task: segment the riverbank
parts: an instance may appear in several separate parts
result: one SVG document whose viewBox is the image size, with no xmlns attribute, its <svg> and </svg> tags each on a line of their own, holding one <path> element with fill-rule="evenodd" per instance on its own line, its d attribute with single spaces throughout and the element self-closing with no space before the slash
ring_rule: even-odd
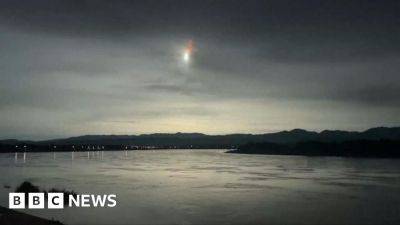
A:
<svg viewBox="0 0 400 225">
<path fill-rule="evenodd" d="M 264 142 L 262 143 L 250 143 L 239 146 L 238 149 L 229 151 L 226 153 L 255 154 L 282 155 L 292 155 L 315 156 L 329 156 L 352 157 L 375 158 L 400 158 L 400 141 L 392 140 L 353 140 L 355 141 L 333 142 L 319 142 L 315 141 L 301 142 L 293 144 L 285 144 Z"/>
<path fill-rule="evenodd" d="M 13 210 L 0 206 L 0 224 L 5 225 L 63 225 L 61 222 L 57 221 L 49 220 L 34 216 L 24 213 Z"/>
</svg>

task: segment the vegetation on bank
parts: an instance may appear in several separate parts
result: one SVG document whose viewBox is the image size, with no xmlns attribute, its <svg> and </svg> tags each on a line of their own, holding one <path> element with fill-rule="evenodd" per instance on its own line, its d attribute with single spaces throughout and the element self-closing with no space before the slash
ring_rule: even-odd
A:
<svg viewBox="0 0 400 225">
<path fill-rule="evenodd" d="M 56 220 L 50 220 L 31 215 L 11 209 L 0 206 L 0 225 L 21 225 L 25 224 L 34 225 L 62 225 L 64 224 Z M 30 193 L 39 192 L 43 192 L 48 193 L 44 190 L 40 190 L 40 188 L 27 181 L 22 182 L 15 190 L 15 192 Z M 53 189 L 50 189 L 49 192 L 60 192 L 65 194 L 63 195 L 75 194 L 75 192 L 71 192 L 61 191 Z M 2 186 L 7 189 L 12 187 L 8 185 Z M 28 201 L 28 195 L 26 195 L 25 203 L 29 202 Z M 65 205 L 65 200 L 64 203 Z"/>
<path fill-rule="evenodd" d="M 47 193 L 63 193 L 64 195 L 64 205 L 67 205 L 69 200 L 69 196 L 71 195 L 75 197 L 77 194 L 76 192 L 63 189 L 52 188 L 48 190 L 43 189 L 42 191 L 38 186 L 33 185 L 32 183 L 28 181 L 25 181 L 19 185 L 16 189 L 15 192 L 26 193 L 35 193 L 40 192 L 45 193 L 46 200 L 47 198 Z M 28 195 L 26 195 L 25 203 L 26 202 L 28 202 Z"/>
</svg>

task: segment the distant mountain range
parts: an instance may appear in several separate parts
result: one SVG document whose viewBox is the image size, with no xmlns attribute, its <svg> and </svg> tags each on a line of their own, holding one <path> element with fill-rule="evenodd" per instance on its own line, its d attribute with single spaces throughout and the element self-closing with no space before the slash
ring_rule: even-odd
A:
<svg viewBox="0 0 400 225">
<path fill-rule="evenodd" d="M 207 135 L 199 133 L 179 133 L 171 134 L 161 133 L 137 135 L 89 135 L 59 139 L 40 141 L 26 141 L 10 139 L 0 141 L 0 145 L 33 145 L 37 146 L 62 145 L 80 145 L 131 146 L 153 146 L 156 148 L 169 148 L 173 147 L 180 148 L 236 148 L 237 146 L 252 142 L 256 143 L 265 142 L 283 144 L 293 144 L 301 142 L 315 141 L 322 142 L 341 142 L 355 140 L 400 140 L 400 127 L 377 127 L 361 132 L 333 130 L 327 130 L 320 132 L 316 132 L 299 129 L 295 129 L 288 131 L 283 131 L 274 133 L 258 134 L 240 134 L 218 135 Z"/>
</svg>

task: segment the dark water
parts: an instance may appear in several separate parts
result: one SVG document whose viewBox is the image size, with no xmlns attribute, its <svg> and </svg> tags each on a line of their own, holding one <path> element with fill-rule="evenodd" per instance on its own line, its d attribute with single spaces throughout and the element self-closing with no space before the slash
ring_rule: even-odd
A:
<svg viewBox="0 0 400 225">
<path fill-rule="evenodd" d="M 25 212 L 44 217 L 56 219 L 68 224 L 249 224 L 400 224 L 400 160 L 382 159 L 358 159 L 346 158 L 227 154 L 220 150 L 182 150 L 170 151 L 162 151 L 106 152 L 88 156 L 87 153 L 56 153 L 32 153 L 26 155 L 25 164 L 21 154 L 16 161 L 14 154 L 0 154 L 0 169 L 2 174 L 0 178 L 0 205 L 8 206 L 8 193 L 23 181 L 28 180 L 43 188 L 57 187 L 71 189 L 79 193 L 117 194 L 118 205 L 114 208 L 67 208 L 63 210 L 22 210 Z M 11 185 L 12 189 L 6 189 L 2 185 Z"/>
</svg>

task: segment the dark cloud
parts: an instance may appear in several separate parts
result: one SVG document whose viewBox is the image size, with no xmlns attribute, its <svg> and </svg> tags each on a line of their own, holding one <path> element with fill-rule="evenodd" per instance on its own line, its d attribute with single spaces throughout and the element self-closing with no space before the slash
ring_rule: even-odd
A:
<svg viewBox="0 0 400 225">
<path fill-rule="evenodd" d="M 152 36 L 176 37 L 180 36 L 214 42 L 218 45 L 244 45 L 254 49 L 254 57 L 281 62 L 296 61 L 304 62 L 323 61 L 361 61 L 398 55 L 400 48 L 399 41 L 400 37 L 398 12 L 400 8 L 398 1 L 372 1 L 352 0 L 344 2 L 331 0 L 323 1 L 312 0 L 308 1 L 261 1 L 251 0 L 246 2 L 233 0 L 214 1 L 210 0 L 202 1 L 80 1 L 57 0 L 17 1 L 6 0 L 0 3 L 0 16 L 3 25 L 15 28 L 39 32 L 45 32 L 55 35 L 68 35 L 91 38 L 109 39 L 123 41 Z"/>
<path fill-rule="evenodd" d="M 293 39 L 311 39 L 318 37 L 332 35 L 330 39 L 352 35 L 370 35 L 375 38 L 382 34 L 389 34 L 398 33 L 398 26 L 400 21 L 397 15 L 399 7 L 398 1 L 374 1 L 352 0 L 344 2 L 332 0 L 320 1 L 316 0 L 300 1 L 281 0 L 271 1 L 264 1 L 252 0 L 244 2 L 239 0 L 227 0 L 215 1 L 211 0 L 197 1 L 178 0 L 173 2 L 153 0 L 147 1 L 104 1 L 100 0 L 84 1 L 57 0 L 21 1 L 3 0 L 0 5 L 3 22 L 15 26 L 19 26 L 29 29 L 60 33 L 67 32 L 71 34 L 78 35 L 91 32 L 114 36 L 115 33 L 148 32 L 156 33 L 162 31 L 169 31 L 172 35 L 186 31 L 188 33 L 199 33 L 203 36 L 211 36 L 221 34 L 235 34 L 226 40 L 241 38 L 248 36 L 253 37 L 262 34 L 283 39 L 293 37 Z"/>
</svg>

